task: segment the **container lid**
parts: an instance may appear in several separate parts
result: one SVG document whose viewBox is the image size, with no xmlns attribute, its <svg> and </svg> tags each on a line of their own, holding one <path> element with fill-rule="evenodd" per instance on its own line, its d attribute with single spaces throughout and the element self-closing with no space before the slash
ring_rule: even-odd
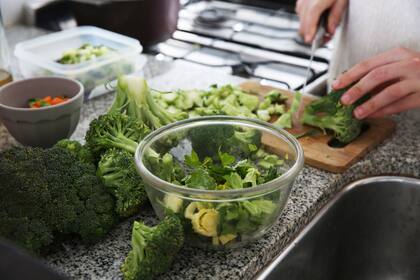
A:
<svg viewBox="0 0 420 280">
<path fill-rule="evenodd" d="M 15 48 L 14 54 L 21 60 L 27 61 L 40 67 L 58 74 L 67 75 L 76 75 L 80 72 L 88 71 L 110 63 L 118 61 L 134 54 L 140 54 L 142 51 L 142 46 L 138 40 L 126 36 L 93 26 L 82 26 L 42 36 L 23 42 L 17 44 Z M 61 64 L 56 61 L 59 57 L 52 58 L 51 53 L 62 53 L 72 47 L 68 44 L 75 44 L 77 41 L 80 45 L 91 42 L 105 42 L 103 44 L 116 50 L 110 55 L 105 55 L 82 63 L 69 65 Z"/>
</svg>

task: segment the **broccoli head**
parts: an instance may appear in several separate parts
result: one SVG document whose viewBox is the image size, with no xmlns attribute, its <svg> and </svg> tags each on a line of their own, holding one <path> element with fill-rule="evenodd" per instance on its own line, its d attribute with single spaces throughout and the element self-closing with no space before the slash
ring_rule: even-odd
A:
<svg viewBox="0 0 420 280">
<path fill-rule="evenodd" d="M 188 132 L 188 137 L 191 142 L 193 150 L 197 153 L 200 158 L 202 159 L 206 157 L 212 157 L 217 155 L 219 148 L 225 144 L 227 139 L 231 138 L 234 135 L 235 131 L 234 127 L 230 125 L 208 125 L 206 126 L 202 126 L 191 128 Z"/>
<path fill-rule="evenodd" d="M 121 268 L 125 280 L 145 280 L 152 279 L 158 275 L 167 271 L 170 267 L 176 255 L 183 245 L 184 237 L 183 227 L 179 218 L 173 215 L 169 215 L 164 218 L 156 227 L 149 227 L 142 223 L 135 221 L 133 226 L 131 243 L 132 248 Z"/>
<path fill-rule="evenodd" d="M 91 122 L 89 129 L 85 137 L 88 146 L 96 156 L 99 155 L 106 150 L 112 148 L 116 148 L 123 149 L 134 154 L 139 141 L 143 139 L 150 131 L 150 130 L 142 121 L 120 113 L 108 113 L 99 117 Z"/>
<path fill-rule="evenodd" d="M 362 130 L 363 121 L 356 119 L 353 115 L 353 111 L 355 107 L 364 102 L 369 96 L 365 97 L 351 105 L 343 105 L 340 101 L 341 96 L 352 86 L 339 90 L 333 91 L 327 95 L 313 102 L 306 106 L 302 119 L 303 123 L 309 125 L 321 128 L 323 130 L 329 130 L 333 132 L 336 139 L 343 143 L 349 143 L 359 136 Z"/>
<path fill-rule="evenodd" d="M 14 148 L 0 154 L 0 208 L 0 236 L 15 242 L 30 251 L 38 253 L 63 235 L 74 234 L 79 235 L 85 242 L 93 242 L 104 236 L 116 222 L 114 211 L 114 201 L 111 195 L 107 193 L 104 187 L 96 176 L 94 165 L 79 161 L 70 151 L 55 147 L 50 149 L 26 148 Z"/>
<path fill-rule="evenodd" d="M 116 201 L 115 212 L 121 217 L 128 217 L 138 213 L 139 208 L 147 202 L 148 198 L 144 188 L 143 181 L 137 172 L 132 154 L 124 150 L 116 149 L 110 149 L 103 154 L 98 164 L 97 175 L 101 178 L 103 183 L 115 197 Z"/>
<path fill-rule="evenodd" d="M 65 149 L 69 151 L 76 157 L 81 161 L 87 163 L 95 163 L 95 159 L 94 156 L 89 148 L 85 145 L 81 145 L 78 141 L 67 139 L 63 139 L 56 143 L 55 147 Z"/>
</svg>

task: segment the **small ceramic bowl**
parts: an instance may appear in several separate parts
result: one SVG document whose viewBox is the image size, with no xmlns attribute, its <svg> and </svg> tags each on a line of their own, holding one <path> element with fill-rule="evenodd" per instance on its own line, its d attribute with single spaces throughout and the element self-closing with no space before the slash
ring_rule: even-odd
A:
<svg viewBox="0 0 420 280">
<path fill-rule="evenodd" d="M 0 88 L 0 119 L 12 136 L 21 144 L 30 146 L 47 148 L 52 146 L 59 140 L 70 137 L 74 131 L 79 121 L 80 112 L 83 102 L 83 88 L 82 84 L 75 80 L 67 78 L 55 77 L 39 77 L 13 82 Z M 63 95 L 69 97 L 69 100 L 61 104 L 46 107 L 36 108 L 28 108 L 28 100 L 32 98 L 42 98 L 48 96 L 61 96 Z"/>
</svg>

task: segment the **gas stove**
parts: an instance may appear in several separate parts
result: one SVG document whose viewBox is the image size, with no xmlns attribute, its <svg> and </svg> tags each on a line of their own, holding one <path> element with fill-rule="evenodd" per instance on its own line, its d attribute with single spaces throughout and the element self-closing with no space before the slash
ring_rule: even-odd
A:
<svg viewBox="0 0 420 280">
<path fill-rule="evenodd" d="M 191 3 L 184 5 L 179 14 L 179 19 L 177 29 L 170 39 L 153 47 L 152 50 L 158 59 L 180 59 L 215 68 L 226 73 L 247 78 L 259 80 L 261 84 L 269 85 L 290 90 L 299 90 L 303 86 L 309 59 L 310 47 L 302 42 L 298 34 L 299 21 L 296 15 L 281 8 L 258 7 L 245 4 L 241 4 L 224 1 L 190 1 Z M 327 45 L 317 51 L 311 67 L 308 86 L 309 92 L 312 84 L 325 83 L 331 52 L 331 45 Z"/>
</svg>

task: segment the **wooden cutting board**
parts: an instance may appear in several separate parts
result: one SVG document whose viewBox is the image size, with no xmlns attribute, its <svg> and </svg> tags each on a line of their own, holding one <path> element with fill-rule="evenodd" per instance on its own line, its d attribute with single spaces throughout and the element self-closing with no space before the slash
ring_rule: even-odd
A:
<svg viewBox="0 0 420 280">
<path fill-rule="evenodd" d="M 384 140 L 392 134 L 395 129 L 395 122 L 387 118 L 382 118 L 378 119 L 371 119 L 367 120 L 367 129 L 357 138 L 352 142 L 343 147 L 335 147 L 331 146 L 333 137 L 322 133 L 316 135 L 299 138 L 299 141 L 303 148 L 305 157 L 305 163 L 311 166 L 335 173 L 340 173 L 345 171 L 367 153 L 378 145 Z M 263 86 L 256 82 L 250 81 L 241 84 L 241 88 L 259 95 L 263 96 L 274 88 L 267 86 Z M 289 107 L 294 94 L 285 90 L 278 90 L 290 98 L 286 103 Z M 313 129 L 304 125 L 303 130 L 299 131 L 287 130 L 293 134 L 296 134 Z M 312 98 L 305 96 L 302 99 L 305 105 L 311 102 Z M 265 144 L 270 145 L 268 138 Z"/>
</svg>

